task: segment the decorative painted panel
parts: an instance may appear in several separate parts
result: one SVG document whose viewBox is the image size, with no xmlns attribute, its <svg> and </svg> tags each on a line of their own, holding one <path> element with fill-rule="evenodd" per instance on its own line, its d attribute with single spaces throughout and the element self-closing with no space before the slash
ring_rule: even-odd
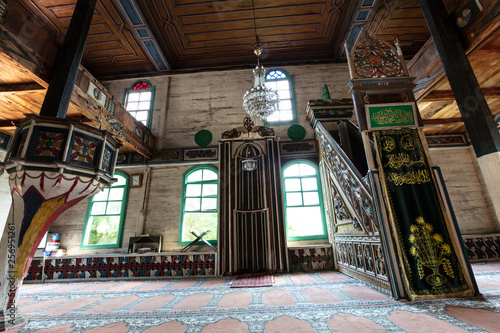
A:
<svg viewBox="0 0 500 333">
<path fill-rule="evenodd" d="M 99 140 L 89 136 L 84 135 L 80 133 L 75 133 L 72 142 L 72 147 L 69 153 L 68 161 L 80 163 L 85 164 L 95 164 L 95 160 L 98 155 L 98 148 Z"/>
<path fill-rule="evenodd" d="M 500 234 L 488 234 L 484 235 L 464 235 L 463 238 L 465 247 L 470 261 L 475 262 L 490 260 L 498 260 L 500 257 Z"/>
<path fill-rule="evenodd" d="M 106 172 L 110 171 L 113 161 L 113 151 L 107 147 L 106 147 L 104 151 L 100 169 L 106 171 Z"/>
<path fill-rule="evenodd" d="M 48 128 L 36 126 L 35 128 L 34 135 L 35 140 L 30 140 L 33 142 L 30 146 L 28 155 L 34 158 L 59 160 L 62 159 L 62 154 L 66 140 L 68 130 L 61 130 L 52 128 Z M 36 145 L 32 144 L 36 142 Z"/>
<path fill-rule="evenodd" d="M 56 280 L 71 279 L 124 278 L 167 277 L 192 276 L 216 276 L 215 269 L 216 253 L 193 253 L 191 254 L 125 255 L 119 255 L 108 257 L 99 256 L 91 257 L 48 257 L 43 265 L 43 260 L 39 258 L 34 259 L 31 264 L 26 280 Z"/>
<path fill-rule="evenodd" d="M 333 261 L 333 255 L 331 245 L 325 246 L 318 246 L 310 247 L 312 246 L 302 247 L 292 247 L 288 248 L 290 264 L 290 269 L 292 272 L 297 271 L 310 271 L 333 270 L 334 266 Z"/>
<path fill-rule="evenodd" d="M 297 141 L 289 142 L 291 141 L 284 142 L 280 142 L 280 154 L 284 156 L 287 155 L 297 155 L 312 154 L 317 155 L 318 151 L 317 152 L 316 142 L 313 140 L 306 140 L 302 141 Z"/>
</svg>

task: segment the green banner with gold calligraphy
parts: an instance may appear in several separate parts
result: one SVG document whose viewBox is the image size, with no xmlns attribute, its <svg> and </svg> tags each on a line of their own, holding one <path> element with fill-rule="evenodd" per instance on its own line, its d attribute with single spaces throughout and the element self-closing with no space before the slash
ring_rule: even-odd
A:
<svg viewBox="0 0 500 333">
<path fill-rule="evenodd" d="M 378 154 L 382 173 L 401 251 L 411 295 L 442 295 L 461 294 L 471 289 L 464 277 L 462 268 L 450 239 L 450 235 L 446 226 L 446 219 L 440 203 L 427 158 L 418 133 L 417 129 L 402 129 L 398 130 L 384 130 L 375 132 Z"/>
</svg>

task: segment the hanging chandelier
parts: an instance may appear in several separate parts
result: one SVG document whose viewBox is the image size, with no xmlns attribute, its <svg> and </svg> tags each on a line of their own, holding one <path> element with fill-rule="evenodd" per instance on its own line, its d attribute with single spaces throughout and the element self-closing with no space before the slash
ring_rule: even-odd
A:
<svg viewBox="0 0 500 333">
<path fill-rule="evenodd" d="M 257 117 L 264 120 L 279 109 L 279 97 L 277 91 L 265 86 L 265 69 L 260 63 L 260 56 L 262 52 L 262 45 L 257 34 L 255 18 L 255 10 L 253 0 L 252 1 L 253 16 L 254 22 L 254 27 L 256 38 L 256 45 L 254 52 L 257 57 L 257 67 L 253 70 L 254 78 L 254 86 L 243 95 L 243 109 L 252 117 Z"/>
<path fill-rule="evenodd" d="M 277 91 L 265 86 L 265 68 L 260 64 L 259 57 L 262 51 L 259 45 L 254 51 L 257 56 L 257 67 L 253 70 L 254 76 L 254 86 L 243 95 L 243 109 L 252 117 L 257 117 L 264 120 L 279 109 L 279 97 Z"/>
</svg>

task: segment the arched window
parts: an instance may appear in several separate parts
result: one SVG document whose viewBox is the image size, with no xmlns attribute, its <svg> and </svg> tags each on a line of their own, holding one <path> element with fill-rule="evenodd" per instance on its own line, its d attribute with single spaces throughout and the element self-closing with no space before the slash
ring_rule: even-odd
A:
<svg viewBox="0 0 500 333">
<path fill-rule="evenodd" d="M 117 248 L 121 247 L 122 236 L 128 198 L 129 178 L 125 173 L 116 170 L 114 176 L 118 180 L 110 188 L 106 188 L 101 192 L 91 198 L 88 207 L 81 245 L 81 249 L 110 248 Z"/>
<path fill-rule="evenodd" d="M 134 83 L 130 88 L 126 89 L 125 94 L 125 102 L 124 100 L 125 109 L 137 120 L 143 123 L 146 127 L 150 128 L 151 124 L 153 107 L 155 88 L 149 82 L 145 80 L 141 80 Z"/>
<path fill-rule="evenodd" d="M 190 169 L 184 174 L 181 209 L 179 240 L 179 244 L 184 245 L 188 244 L 197 238 L 190 232 L 193 231 L 200 234 L 208 230 L 211 230 L 203 238 L 213 243 L 217 242 L 218 206 L 218 177 L 217 168 L 210 166 L 198 166 Z"/>
<path fill-rule="evenodd" d="M 295 103 L 293 91 L 293 83 L 291 75 L 287 75 L 284 71 L 277 69 L 273 69 L 267 72 L 266 79 L 266 86 L 271 88 L 277 91 L 280 99 L 279 106 L 279 110 L 267 118 L 265 122 L 267 124 L 290 124 L 296 122 L 296 118 Z"/>
<path fill-rule="evenodd" d="M 301 160 L 291 162 L 286 165 L 283 170 L 283 178 L 285 202 L 285 212 L 287 228 L 287 234 L 288 240 L 316 239 L 327 238 L 326 228 L 318 167 L 309 161 Z"/>
</svg>

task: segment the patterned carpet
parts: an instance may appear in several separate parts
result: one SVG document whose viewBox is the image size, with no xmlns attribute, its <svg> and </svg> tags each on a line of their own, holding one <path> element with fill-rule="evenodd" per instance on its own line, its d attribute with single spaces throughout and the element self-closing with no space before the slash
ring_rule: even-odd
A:
<svg viewBox="0 0 500 333">
<path fill-rule="evenodd" d="M 300 273 L 276 276 L 274 287 L 229 289 L 230 278 L 202 279 L 178 279 L 27 284 L 23 286 L 19 302 L 22 312 L 32 319 L 27 325 L 7 332 L 112 332 L 286 332 L 376 332 L 500 332 L 500 262 L 484 264 L 474 264 L 473 268 L 483 297 L 464 299 L 450 299 L 418 302 L 396 301 L 387 296 L 368 287 L 363 283 L 336 272 L 310 273 Z"/>
</svg>

